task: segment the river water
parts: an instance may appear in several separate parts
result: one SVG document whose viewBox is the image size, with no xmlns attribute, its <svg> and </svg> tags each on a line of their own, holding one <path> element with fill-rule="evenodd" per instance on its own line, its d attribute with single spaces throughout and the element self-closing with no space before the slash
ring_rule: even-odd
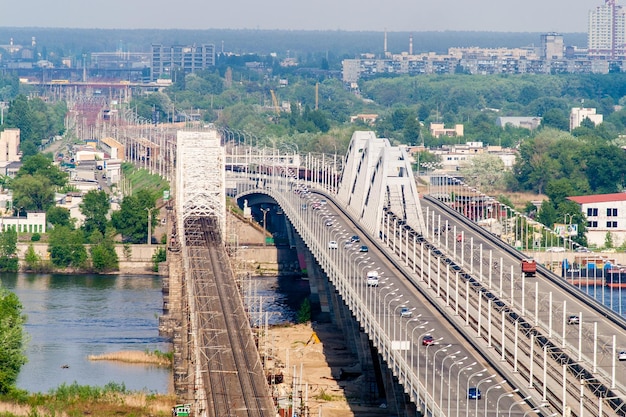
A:
<svg viewBox="0 0 626 417">
<path fill-rule="evenodd" d="M 161 277 L 149 275 L 75 275 L 21 274 L 0 274 L 1 284 L 16 294 L 23 305 L 23 311 L 27 318 L 25 329 L 29 339 L 26 354 L 29 362 L 22 368 L 17 383 L 18 387 L 33 392 L 47 392 L 65 383 L 102 387 L 111 382 L 124 385 L 129 390 L 166 394 L 170 389 L 171 373 L 169 369 L 142 364 L 128 364 L 112 361 L 89 361 L 88 356 L 125 350 L 150 351 L 157 349 L 164 352 L 171 351 L 171 345 L 158 335 L 158 318 L 162 313 Z M 254 325 L 275 324 L 293 321 L 297 310 L 308 293 L 308 282 L 292 277 L 251 277 L 246 280 L 244 295 Z"/>
<path fill-rule="evenodd" d="M 110 361 L 89 361 L 88 356 L 124 350 L 160 350 L 164 352 L 171 350 L 166 340 L 158 336 L 158 317 L 162 312 L 161 277 L 142 275 L 66 275 L 22 274 L 0 274 L 2 285 L 15 293 L 23 304 L 23 311 L 27 318 L 25 329 L 28 335 L 27 351 L 28 363 L 22 368 L 17 383 L 18 387 L 33 392 L 46 392 L 64 383 L 95 386 L 103 386 L 111 382 L 122 384 L 128 389 L 156 393 L 168 393 L 170 377 L 170 369 L 142 364 L 127 364 Z"/>
</svg>

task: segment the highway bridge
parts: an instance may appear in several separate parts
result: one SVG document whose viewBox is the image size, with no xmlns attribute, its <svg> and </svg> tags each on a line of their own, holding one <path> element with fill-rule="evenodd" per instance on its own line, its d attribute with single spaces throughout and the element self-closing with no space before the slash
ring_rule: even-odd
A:
<svg viewBox="0 0 626 417">
<path fill-rule="evenodd" d="M 355 132 L 345 158 L 302 156 L 224 143 L 217 130 L 201 132 L 178 132 L 176 162 L 176 218 L 169 249 L 180 255 L 183 277 L 178 284 L 183 305 L 180 335 L 189 367 L 178 374 L 178 381 L 194 381 L 190 396 L 198 416 L 275 415 L 266 385 L 247 321 L 227 322 L 227 317 L 245 317 L 243 304 L 226 265 L 224 247 L 226 228 L 225 198 L 227 194 L 252 204 L 276 204 L 328 276 L 326 292 L 338 295 L 385 366 L 414 408 L 396 411 L 441 416 L 543 415 L 609 416 L 625 414 L 626 368 L 617 359 L 618 348 L 626 346 L 626 323 L 622 317 L 541 266 L 535 278 L 522 275 L 519 261 L 527 256 L 501 239 L 524 243 L 534 234 L 530 221 L 511 216 L 492 201 L 488 211 L 485 199 L 455 180 L 438 180 L 428 197 L 419 196 L 407 152 L 368 132 Z M 487 218 L 496 220 L 501 228 L 499 234 L 478 225 Z M 365 277 L 372 270 L 379 276 L 378 285 L 369 285 Z M 481 392 L 481 399 L 468 398 L 468 391 Z M 578 324 L 567 324 L 571 314 L 580 318 Z M 357 234 L 361 242 L 346 242 Z"/>
</svg>

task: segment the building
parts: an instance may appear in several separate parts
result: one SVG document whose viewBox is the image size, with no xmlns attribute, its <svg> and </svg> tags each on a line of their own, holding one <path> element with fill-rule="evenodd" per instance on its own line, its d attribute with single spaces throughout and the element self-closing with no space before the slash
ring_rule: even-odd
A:
<svg viewBox="0 0 626 417">
<path fill-rule="evenodd" d="M 587 240 L 589 244 L 601 247 L 605 245 L 607 233 L 611 234 L 614 246 L 621 246 L 626 240 L 626 193 L 615 193 L 611 194 L 605 194 L 582 196 L 566 197 L 570 200 L 575 202 L 580 205 L 582 213 L 586 216 L 587 222 Z"/>
<path fill-rule="evenodd" d="M 563 58 L 564 52 L 564 47 L 563 36 L 559 34 L 554 33 L 541 34 L 541 44 L 540 57 L 545 60 L 559 60 Z"/>
<path fill-rule="evenodd" d="M 570 114 L 570 131 L 580 126 L 584 119 L 588 119 L 596 125 L 603 123 L 603 115 L 600 114 L 596 114 L 596 108 L 580 108 L 572 108 Z"/>
<path fill-rule="evenodd" d="M 508 125 L 515 127 L 521 128 L 525 128 L 531 130 L 537 129 L 541 123 L 541 117 L 498 117 L 496 120 L 496 125 L 504 129 Z"/>
<path fill-rule="evenodd" d="M 194 45 L 188 46 L 179 45 L 169 46 L 165 46 L 161 44 L 153 44 L 151 55 L 151 80 L 155 81 L 161 77 L 170 78 L 174 70 L 181 70 L 186 74 L 201 70 L 207 69 L 215 66 L 215 44 L 203 44 L 199 46 Z"/>
<path fill-rule="evenodd" d="M 626 37 L 625 24 L 625 12 L 622 7 L 616 4 L 616 0 L 605 0 L 604 5 L 598 6 L 589 12 L 588 27 L 588 56 L 606 59 L 615 59 L 624 58 L 626 55 L 625 50 Z"/>
<path fill-rule="evenodd" d="M 437 138 L 441 136 L 447 136 L 454 137 L 463 136 L 464 132 L 464 126 L 461 124 L 456 124 L 454 128 L 445 128 L 443 123 L 431 123 L 429 131 L 431 135 Z"/>
<path fill-rule="evenodd" d="M 100 147 L 105 153 L 109 155 L 110 159 L 123 159 L 125 155 L 125 148 L 123 144 L 113 138 L 109 137 L 104 137 L 100 142 Z"/>
<path fill-rule="evenodd" d="M 15 229 L 19 233 L 46 233 L 46 212 L 26 212 L 26 216 L 22 216 L 0 217 L 0 229 L 5 232 L 11 228 Z"/>
<path fill-rule="evenodd" d="M 20 141 L 20 129 L 6 129 L 0 133 L 0 162 L 13 162 L 20 161 L 21 155 L 19 151 Z"/>
</svg>

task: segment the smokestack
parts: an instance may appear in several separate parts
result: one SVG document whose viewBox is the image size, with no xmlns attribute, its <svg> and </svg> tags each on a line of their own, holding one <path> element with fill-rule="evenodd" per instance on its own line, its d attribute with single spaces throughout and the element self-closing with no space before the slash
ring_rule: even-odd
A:
<svg viewBox="0 0 626 417">
<path fill-rule="evenodd" d="M 384 57 L 388 56 L 387 55 L 387 32 L 385 27 L 384 36 Z"/>
<path fill-rule="evenodd" d="M 413 38 L 412 34 L 410 34 L 409 43 L 409 55 L 413 55 Z"/>
</svg>

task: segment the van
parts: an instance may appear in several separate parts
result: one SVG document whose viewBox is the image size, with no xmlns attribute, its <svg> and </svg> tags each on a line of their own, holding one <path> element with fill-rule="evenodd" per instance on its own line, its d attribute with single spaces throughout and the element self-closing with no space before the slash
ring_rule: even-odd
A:
<svg viewBox="0 0 626 417">
<path fill-rule="evenodd" d="M 377 271 L 376 270 L 372 270 L 367 273 L 367 286 L 373 287 L 377 287 L 379 284 L 379 275 Z"/>
</svg>

